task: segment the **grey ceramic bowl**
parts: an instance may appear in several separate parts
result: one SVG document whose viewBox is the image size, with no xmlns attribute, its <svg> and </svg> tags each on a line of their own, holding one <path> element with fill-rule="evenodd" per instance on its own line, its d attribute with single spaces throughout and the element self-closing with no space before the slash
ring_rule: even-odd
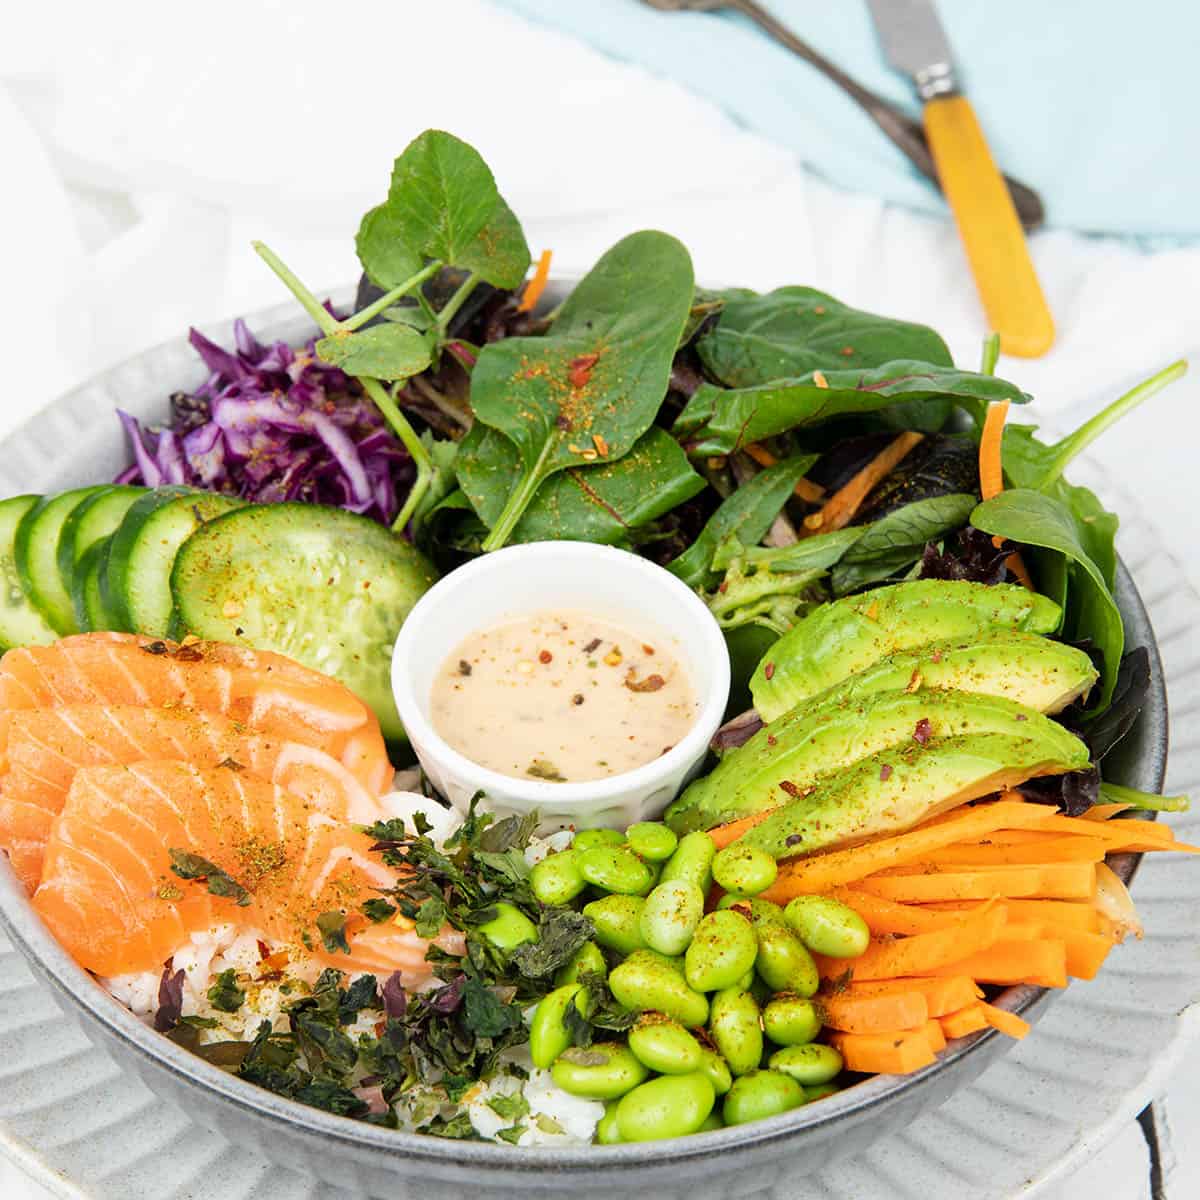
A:
<svg viewBox="0 0 1200 1200">
<path fill-rule="evenodd" d="M 976 1077 L 1012 1043 L 991 1030 L 952 1042 L 937 1063 L 909 1077 L 873 1077 L 815 1104 L 763 1122 L 667 1142 L 609 1147 L 517 1150 L 503 1145 L 452 1141 L 386 1130 L 314 1110 L 242 1082 L 181 1049 L 148 1028 L 114 1000 L 62 950 L 31 909 L 6 862 L 0 855 L 0 915 L 9 936 L 58 997 L 64 1011 L 123 1065 L 137 1072 L 152 1090 L 236 1143 L 361 1196 L 458 1200 L 466 1193 L 490 1197 L 566 1196 L 604 1200 L 631 1193 L 693 1199 L 789 1194 L 786 1180 L 862 1150 L 943 1101 Z M 62 488 L 110 476 L 125 464 L 125 446 L 111 410 L 118 405 L 144 418 L 162 418 L 168 392 L 197 385 L 204 373 L 181 338 L 124 363 L 46 409 L 0 445 L 0 495 Z M 1131 644 L 1150 648 L 1153 684 L 1147 706 L 1129 736 L 1105 763 L 1113 781 L 1155 792 L 1162 787 L 1167 751 L 1167 706 L 1162 671 L 1149 619 L 1124 565 L 1118 567 L 1117 595 Z M 250 324 L 260 336 L 299 339 L 309 332 L 291 307 L 260 313 Z M 1003 992 L 998 1002 L 1034 1022 L 1056 993 L 1016 986 Z M 1136 869 L 1137 856 L 1123 856 L 1113 864 L 1127 881 Z M 230 325 L 205 330 L 218 340 L 230 339 Z"/>
</svg>

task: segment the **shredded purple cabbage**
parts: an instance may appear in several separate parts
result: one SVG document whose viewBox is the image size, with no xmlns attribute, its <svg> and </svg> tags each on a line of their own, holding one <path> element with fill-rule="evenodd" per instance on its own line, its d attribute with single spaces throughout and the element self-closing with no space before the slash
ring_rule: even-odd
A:
<svg viewBox="0 0 1200 1200">
<path fill-rule="evenodd" d="M 118 476 L 118 483 L 185 484 L 261 502 L 297 500 L 339 507 L 391 524 L 414 477 L 411 460 L 374 405 L 362 395 L 356 382 L 338 369 L 318 361 L 313 340 L 297 350 L 282 342 L 263 345 L 240 319 L 235 324 L 235 350 L 227 351 L 192 328 L 188 339 L 212 373 L 197 392 L 171 396 L 171 423 L 162 429 L 148 429 L 128 413 L 117 411 L 132 448 L 134 462 Z"/>
</svg>

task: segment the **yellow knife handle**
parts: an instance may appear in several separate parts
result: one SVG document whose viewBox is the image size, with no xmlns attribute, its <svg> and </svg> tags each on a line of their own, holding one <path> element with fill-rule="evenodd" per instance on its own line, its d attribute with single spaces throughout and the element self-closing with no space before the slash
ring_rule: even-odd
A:
<svg viewBox="0 0 1200 1200">
<path fill-rule="evenodd" d="M 1022 357 L 1040 357 L 1051 347 L 1055 336 L 1054 322 L 1036 274 L 1017 214 L 972 108 L 965 97 L 954 95 L 932 99 L 924 107 L 924 126 L 942 189 L 953 213 L 990 327 L 999 334 L 1002 352 Z"/>
</svg>

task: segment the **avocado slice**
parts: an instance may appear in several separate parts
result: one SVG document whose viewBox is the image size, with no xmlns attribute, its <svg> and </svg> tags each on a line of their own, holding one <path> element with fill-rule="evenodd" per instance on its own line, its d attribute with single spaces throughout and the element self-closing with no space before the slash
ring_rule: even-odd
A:
<svg viewBox="0 0 1200 1200">
<path fill-rule="evenodd" d="M 1023 739 L 1033 738 L 1061 759 L 1088 762 L 1088 753 L 1082 742 L 1062 726 L 1033 709 L 1003 697 L 964 692 L 924 690 L 896 690 L 833 700 L 796 709 L 755 734 L 745 745 L 727 754 L 709 776 L 692 784 L 666 813 L 666 821 L 678 832 L 706 828 L 787 803 L 789 797 L 879 751 L 970 734 L 1000 733 Z"/>
<path fill-rule="evenodd" d="M 1087 750 L 1080 741 L 1076 754 L 1064 755 L 1057 739 L 1047 741 L 1039 731 L 1031 738 L 996 732 L 968 734 L 887 749 L 860 760 L 850 768 L 818 784 L 811 793 L 780 807 L 739 839 L 739 844 L 754 846 L 781 858 L 821 850 L 907 829 L 932 816 L 1040 775 L 1057 774 L 1087 766 Z"/>
<path fill-rule="evenodd" d="M 1015 584 L 987 585 L 964 581 L 915 580 L 848 597 L 821 606 L 797 623 L 766 655 L 753 674 L 750 687 L 756 709 L 766 722 L 774 720 L 794 706 L 895 653 L 913 649 L 935 640 L 974 638 L 998 627 L 1045 634 L 1059 629 L 1063 610 L 1053 600 Z"/>
</svg>

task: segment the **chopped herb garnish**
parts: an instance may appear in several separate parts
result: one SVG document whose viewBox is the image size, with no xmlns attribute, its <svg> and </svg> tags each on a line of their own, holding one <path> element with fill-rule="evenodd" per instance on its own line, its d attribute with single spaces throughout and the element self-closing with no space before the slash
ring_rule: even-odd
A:
<svg viewBox="0 0 1200 1200">
<path fill-rule="evenodd" d="M 240 1009 L 245 999 L 245 992 L 238 987 L 236 971 L 230 968 L 219 973 L 213 985 L 208 989 L 207 996 L 213 1007 L 222 1012 L 233 1013 Z"/>
<path fill-rule="evenodd" d="M 371 922 L 380 923 L 394 917 L 398 910 L 395 906 L 381 898 L 371 898 L 362 904 L 361 909 Z"/>
<path fill-rule="evenodd" d="M 183 879 L 206 882 L 208 892 L 219 897 L 234 899 L 239 907 L 249 906 L 251 898 L 247 889 L 215 864 L 197 854 L 170 847 L 171 869 Z"/>
<path fill-rule="evenodd" d="M 345 930 L 346 924 L 346 914 L 336 910 L 321 913 L 316 920 L 316 924 L 321 936 L 323 946 L 328 953 L 339 953 L 348 954 L 350 949 Z"/>
<path fill-rule="evenodd" d="M 543 759 L 535 759 L 526 769 L 526 774 L 538 779 L 554 782 L 567 782 L 566 777 L 562 775 L 555 765 Z"/>
</svg>

